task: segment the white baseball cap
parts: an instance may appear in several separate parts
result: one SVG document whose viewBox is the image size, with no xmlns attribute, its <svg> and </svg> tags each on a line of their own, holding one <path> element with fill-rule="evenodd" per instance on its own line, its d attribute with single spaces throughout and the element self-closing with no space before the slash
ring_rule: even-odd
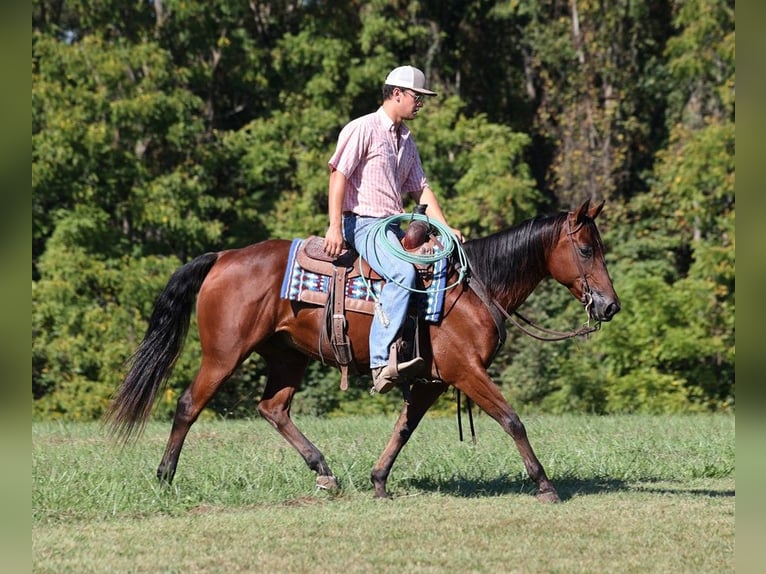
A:
<svg viewBox="0 0 766 574">
<path fill-rule="evenodd" d="M 401 66 L 394 69 L 386 76 L 385 84 L 410 89 L 421 94 L 435 96 L 436 93 L 425 88 L 425 77 L 423 72 L 417 68 L 409 66 Z"/>
</svg>

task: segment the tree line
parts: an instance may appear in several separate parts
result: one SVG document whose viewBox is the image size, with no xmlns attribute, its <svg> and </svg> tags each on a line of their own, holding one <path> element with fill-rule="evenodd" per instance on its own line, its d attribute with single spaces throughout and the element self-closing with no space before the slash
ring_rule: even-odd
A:
<svg viewBox="0 0 766 574">
<path fill-rule="evenodd" d="M 328 160 L 344 123 L 379 106 L 382 81 L 393 66 L 410 63 L 423 69 L 436 96 L 410 125 L 419 146 L 424 166 L 450 221 L 469 238 L 495 232 L 536 214 L 571 209 L 585 199 L 608 202 L 600 223 L 611 273 L 624 310 L 590 340 L 543 344 L 512 331 L 492 370 L 504 393 L 522 409 L 556 412 L 645 412 L 714 411 L 734 409 L 735 198 L 734 193 L 735 41 L 733 0 L 703 0 L 357 1 L 104 0 L 33 0 L 32 37 L 32 247 L 33 413 L 35 417 L 91 420 L 101 415 L 145 329 L 153 301 L 175 268 L 202 252 L 243 246 L 270 237 L 292 238 L 325 233 Z M 390 407 L 391 397 L 365 398 L 364 380 L 341 394 L 335 370 L 313 364 L 294 408 L 317 414 L 363 412 Z M 211 404 L 211 410 L 225 416 L 250 415 L 265 380 L 264 366 L 254 357 L 244 365 Z M 525 314 L 548 326 L 578 325 L 583 311 L 560 287 L 545 284 L 530 298 Z M 157 413 L 166 417 L 194 373 L 200 356 L 194 327 Z"/>
</svg>

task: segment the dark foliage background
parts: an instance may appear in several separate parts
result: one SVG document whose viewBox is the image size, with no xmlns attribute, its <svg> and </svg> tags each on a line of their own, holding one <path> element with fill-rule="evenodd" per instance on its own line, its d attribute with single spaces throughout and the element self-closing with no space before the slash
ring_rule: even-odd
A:
<svg viewBox="0 0 766 574">
<path fill-rule="evenodd" d="M 609 251 L 608 264 L 625 309 L 589 341 L 543 344 L 513 333 L 493 367 L 493 375 L 520 409 L 556 412 L 663 412 L 734 409 L 735 200 L 734 195 L 735 32 L 733 0 L 586 0 L 369 2 L 177 0 L 32 0 L 32 388 L 34 417 L 94 420 L 103 411 L 145 329 L 153 300 L 175 268 L 201 252 L 241 246 L 269 237 L 296 237 L 325 231 L 327 164 L 339 130 L 349 119 L 377 107 L 383 78 L 392 67 L 408 62 L 421 68 L 438 94 L 412 124 L 427 171 L 452 224 L 474 237 L 501 229 L 535 214 L 571 208 L 585 199 L 608 202 L 599 224 Z M 294 408 L 323 415 L 395 409 L 396 397 L 363 398 L 367 382 L 358 379 L 345 396 L 337 388 L 338 374 L 313 364 Z M 253 356 L 213 402 L 209 411 L 224 416 L 251 415 L 265 376 L 262 363 Z M 559 287 L 547 284 L 531 297 L 525 312 L 544 324 L 561 328 L 583 321 L 582 311 Z M 157 412 L 166 417 L 196 369 L 199 351 L 194 328 Z M 439 409 L 455 408 L 446 398 Z"/>
</svg>

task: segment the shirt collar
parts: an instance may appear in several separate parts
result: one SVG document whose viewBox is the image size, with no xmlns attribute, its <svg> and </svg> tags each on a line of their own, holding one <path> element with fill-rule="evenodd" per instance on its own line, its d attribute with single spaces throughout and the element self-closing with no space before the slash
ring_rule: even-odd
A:
<svg viewBox="0 0 766 574">
<path fill-rule="evenodd" d="M 380 122 L 383 127 L 388 131 L 394 132 L 395 128 L 395 122 L 390 118 L 383 107 L 384 106 L 380 106 L 376 112 Z M 400 136 L 404 136 L 408 131 L 408 129 L 404 122 L 400 122 L 399 131 Z"/>
<path fill-rule="evenodd" d="M 380 106 L 377 112 L 379 119 L 384 128 L 390 131 L 394 130 L 394 122 L 388 115 L 383 107 L 384 106 Z"/>
</svg>

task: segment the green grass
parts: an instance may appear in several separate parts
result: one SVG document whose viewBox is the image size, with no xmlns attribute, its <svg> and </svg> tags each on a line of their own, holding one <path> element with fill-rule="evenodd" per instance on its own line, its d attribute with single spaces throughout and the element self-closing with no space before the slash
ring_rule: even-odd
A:
<svg viewBox="0 0 766 574">
<path fill-rule="evenodd" d="M 381 417 L 328 419 L 298 418 L 296 422 L 325 454 L 343 488 L 336 496 L 315 489 L 314 477 L 294 450 L 263 420 L 197 423 L 190 434 L 172 487 L 160 487 L 154 476 L 170 425 L 152 423 L 137 444 L 123 449 L 109 443 L 98 424 L 33 424 L 33 567 L 36 572 L 672 572 L 734 572 L 734 416 L 529 416 L 524 419 L 532 444 L 565 503 L 551 506 L 538 503 L 513 442 L 485 415 L 477 418 L 478 445 L 458 441 L 454 419 L 426 418 L 398 459 L 388 483 L 393 502 L 374 501 L 368 475 L 391 431 L 393 419 Z"/>
</svg>

